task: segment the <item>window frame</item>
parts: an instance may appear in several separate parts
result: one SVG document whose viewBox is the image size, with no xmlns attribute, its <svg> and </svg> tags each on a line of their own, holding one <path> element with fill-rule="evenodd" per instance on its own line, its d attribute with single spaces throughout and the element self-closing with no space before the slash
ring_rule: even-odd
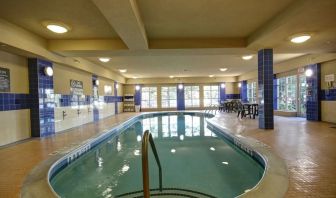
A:
<svg viewBox="0 0 336 198">
<path fill-rule="evenodd" d="M 257 103 L 257 82 L 253 81 L 254 82 L 247 83 L 247 99 L 249 102 L 250 103 Z"/>
<path fill-rule="evenodd" d="M 141 90 L 141 107 L 147 109 L 153 108 L 157 108 L 158 107 L 157 100 L 157 87 L 142 87 Z M 148 100 L 144 100 L 144 95 L 147 94 L 148 92 Z M 155 92 L 156 93 L 154 97 L 151 94 L 151 90 Z M 144 89 L 148 89 L 148 91 L 144 91 Z M 151 103 L 151 101 L 153 102 L 155 103 Z M 147 105 L 142 105 L 145 104 Z M 150 105 L 153 104 L 155 105 Z"/>
<path fill-rule="evenodd" d="M 198 85 L 186 85 L 188 86 L 184 86 L 184 97 L 185 107 L 188 108 L 196 108 L 200 107 L 200 86 Z M 190 99 L 186 99 L 187 97 L 186 95 L 188 94 L 186 90 L 186 89 L 190 87 L 191 88 L 190 93 L 191 96 Z M 193 97 L 196 95 L 192 94 L 196 92 L 198 92 L 198 96 L 197 98 Z M 188 102 L 189 100 L 191 105 L 186 105 L 188 104 L 187 100 Z M 194 103 L 195 100 L 196 102 L 198 99 L 198 105 L 197 102 Z M 197 91 L 196 89 L 197 87 Z"/>
<path fill-rule="evenodd" d="M 209 84 L 211 85 L 204 85 L 203 88 L 203 105 L 204 107 L 208 107 L 212 105 L 219 105 L 219 99 L 220 101 L 219 92 L 219 85 Z M 207 92 L 208 92 L 209 90 L 210 96 L 209 98 L 206 93 Z M 213 92 L 217 92 L 216 96 L 214 98 L 213 95 L 214 95 Z M 207 104 L 206 100 L 209 100 L 210 102 L 211 103 Z M 208 87 L 211 89 L 206 89 L 206 87 Z"/>
<path fill-rule="evenodd" d="M 177 108 L 177 87 L 175 86 L 162 86 L 161 89 L 161 108 Z M 167 88 L 167 98 L 163 99 L 164 95 L 163 93 L 165 88 Z M 174 89 L 175 91 L 175 97 L 173 96 L 172 98 L 171 93 L 172 93 L 174 92 L 170 89 Z M 168 106 L 164 106 L 165 102 L 163 101 L 168 101 Z M 176 101 L 174 102 L 172 104 L 172 101 Z M 175 105 L 172 105 L 173 104 Z"/>
<path fill-rule="evenodd" d="M 298 111 L 297 97 L 298 89 L 298 76 L 296 75 L 290 75 L 292 76 L 287 76 L 279 78 L 277 78 L 277 110 L 296 112 Z"/>
</svg>

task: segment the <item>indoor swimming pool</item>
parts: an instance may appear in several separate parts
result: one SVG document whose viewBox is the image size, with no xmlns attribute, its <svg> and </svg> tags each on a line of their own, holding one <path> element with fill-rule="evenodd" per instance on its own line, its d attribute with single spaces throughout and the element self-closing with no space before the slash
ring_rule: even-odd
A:
<svg viewBox="0 0 336 198">
<path fill-rule="evenodd" d="M 207 125 L 206 117 L 201 114 L 163 113 L 149 115 L 140 119 L 135 119 L 122 129 L 114 133 L 108 138 L 79 157 L 67 166 L 51 174 L 50 183 L 55 192 L 62 197 L 137 197 L 136 194 L 126 194 L 142 190 L 141 144 L 143 132 L 148 129 L 153 137 L 161 163 L 164 189 L 180 189 L 180 192 L 194 192 L 196 197 L 235 197 L 247 192 L 257 185 L 264 173 L 264 165 L 256 160 L 229 141 L 218 131 Z M 159 179 L 158 168 L 150 148 L 149 155 L 150 188 L 156 190 L 159 186 Z M 153 194 L 159 191 L 152 191 Z M 196 196 L 198 192 L 201 196 Z"/>
</svg>

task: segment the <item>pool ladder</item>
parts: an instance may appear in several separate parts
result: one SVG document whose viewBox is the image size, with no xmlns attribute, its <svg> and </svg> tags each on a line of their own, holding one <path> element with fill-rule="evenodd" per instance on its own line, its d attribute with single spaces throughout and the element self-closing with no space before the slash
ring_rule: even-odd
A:
<svg viewBox="0 0 336 198">
<path fill-rule="evenodd" d="M 149 178 L 148 158 L 148 143 L 150 143 L 155 159 L 159 169 L 159 188 L 161 193 L 162 191 L 162 170 L 160 162 L 156 148 L 151 134 L 149 131 L 150 130 L 146 130 L 143 135 L 142 142 L 142 163 L 143 183 L 143 188 L 144 198 L 148 198 L 150 197 Z"/>
</svg>

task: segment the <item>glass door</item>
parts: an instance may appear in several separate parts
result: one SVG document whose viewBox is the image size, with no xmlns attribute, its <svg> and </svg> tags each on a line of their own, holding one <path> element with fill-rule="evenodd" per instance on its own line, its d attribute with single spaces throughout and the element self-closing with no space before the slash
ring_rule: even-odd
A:
<svg viewBox="0 0 336 198">
<path fill-rule="evenodd" d="M 306 76 L 303 74 L 299 74 L 299 81 L 298 85 L 299 89 L 298 96 L 298 116 L 301 117 L 306 117 L 306 112 L 307 90 Z"/>
</svg>

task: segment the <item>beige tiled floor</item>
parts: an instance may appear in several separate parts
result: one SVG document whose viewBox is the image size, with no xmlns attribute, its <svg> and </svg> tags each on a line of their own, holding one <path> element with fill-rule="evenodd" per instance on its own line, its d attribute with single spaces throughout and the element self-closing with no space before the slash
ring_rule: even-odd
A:
<svg viewBox="0 0 336 198">
<path fill-rule="evenodd" d="M 330 128 L 331 124 L 319 122 L 308 122 L 300 118 L 295 118 L 275 117 L 275 130 L 260 130 L 257 126 L 257 120 L 246 119 L 240 120 L 233 114 L 224 113 L 219 115 L 215 118 L 219 123 L 228 128 L 233 132 L 246 136 L 250 136 L 259 140 L 271 146 L 275 153 L 282 157 L 287 163 L 290 175 L 290 185 L 286 197 L 336 197 L 336 129 Z M 71 129 L 64 133 L 59 134 L 55 136 L 41 139 L 37 138 L 0 149 L 0 197 L 3 198 L 19 196 L 21 186 L 24 179 L 34 166 L 51 156 L 49 155 L 57 150 L 68 149 L 93 136 L 100 132 L 104 131 L 134 115 L 135 114 L 127 113 L 105 119 L 96 123 L 91 123 L 77 128 Z"/>
</svg>

